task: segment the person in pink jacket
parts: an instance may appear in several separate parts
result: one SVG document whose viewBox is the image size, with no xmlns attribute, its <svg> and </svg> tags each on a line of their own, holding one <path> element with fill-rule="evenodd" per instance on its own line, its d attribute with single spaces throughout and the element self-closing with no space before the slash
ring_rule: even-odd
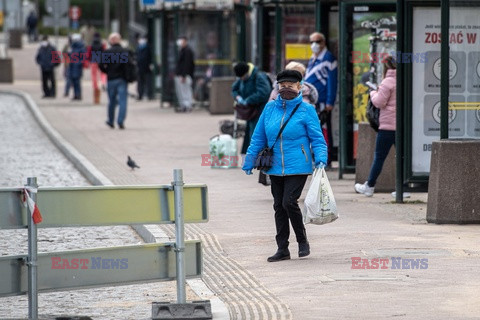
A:
<svg viewBox="0 0 480 320">
<path fill-rule="evenodd" d="M 385 160 L 391 148 L 395 143 L 396 117 L 396 61 L 390 56 L 385 59 L 383 66 L 383 79 L 378 89 L 370 92 L 370 97 L 374 106 L 380 109 L 379 122 L 379 128 L 376 139 L 374 159 L 368 179 L 364 184 L 355 183 L 355 189 L 357 193 L 363 194 L 369 197 L 373 195 L 376 181 L 381 172 Z"/>
</svg>

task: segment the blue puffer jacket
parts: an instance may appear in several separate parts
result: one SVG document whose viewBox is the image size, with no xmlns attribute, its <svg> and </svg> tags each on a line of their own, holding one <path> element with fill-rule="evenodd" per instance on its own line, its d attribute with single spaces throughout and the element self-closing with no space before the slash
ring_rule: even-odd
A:
<svg viewBox="0 0 480 320">
<path fill-rule="evenodd" d="M 324 165 L 327 161 L 327 147 L 324 139 L 316 112 L 313 106 L 302 101 L 302 96 L 300 93 L 295 99 L 289 100 L 283 100 L 279 95 L 276 100 L 269 102 L 266 106 L 257 124 L 249 147 L 245 159 L 243 170 L 249 170 L 253 169 L 255 161 L 260 151 L 267 146 L 272 146 L 282 125 L 290 116 L 297 104 L 301 103 L 298 109 L 286 126 L 283 132 L 274 147 L 274 159 L 272 168 L 266 172 L 267 174 L 282 176 L 288 175 L 311 174 L 313 170 L 312 165 L 313 160 L 317 166 L 321 161 Z M 314 161 L 312 158 L 312 151 L 314 156 Z"/>
</svg>

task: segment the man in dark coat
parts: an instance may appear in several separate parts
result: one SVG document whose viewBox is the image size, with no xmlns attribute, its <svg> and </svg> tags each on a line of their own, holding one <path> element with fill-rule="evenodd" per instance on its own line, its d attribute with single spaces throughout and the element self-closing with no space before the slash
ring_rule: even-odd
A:
<svg viewBox="0 0 480 320">
<path fill-rule="evenodd" d="M 108 40 L 111 46 L 111 47 L 104 52 L 103 55 L 109 58 L 110 62 L 103 62 L 99 63 L 100 70 L 107 74 L 107 91 L 109 100 L 108 107 L 108 117 L 106 123 L 109 127 L 114 128 L 115 110 L 118 102 L 119 110 L 117 121 L 117 123 L 120 129 L 125 129 L 124 122 L 126 118 L 127 108 L 127 94 L 128 84 L 126 78 L 127 61 L 133 58 L 128 50 L 121 46 L 121 36 L 117 33 L 111 33 Z M 115 62 L 111 60 L 115 58 Z"/>
<path fill-rule="evenodd" d="M 36 15 L 34 11 L 31 11 L 27 19 L 27 26 L 28 36 L 29 42 L 32 42 L 37 41 L 37 28 L 38 20 Z"/>
<path fill-rule="evenodd" d="M 41 69 L 42 77 L 42 85 L 44 94 L 43 98 L 55 98 L 56 94 L 56 87 L 54 69 L 60 63 L 55 61 L 54 55 L 56 51 L 55 47 L 48 42 L 48 36 L 44 35 L 42 38 L 41 44 L 36 56 L 36 61 L 39 65 Z"/>
<path fill-rule="evenodd" d="M 193 96 L 192 85 L 194 74 L 195 65 L 194 60 L 194 54 L 192 50 L 189 45 L 186 37 L 182 36 L 177 40 L 177 44 L 180 49 L 179 53 L 179 57 L 177 62 L 175 75 L 175 88 L 178 100 L 179 106 L 178 111 L 183 112 L 192 112 Z"/>
<path fill-rule="evenodd" d="M 149 100 L 153 99 L 152 89 L 151 85 L 152 73 L 151 69 L 152 61 L 151 50 L 146 37 L 140 37 L 138 40 L 138 44 L 136 52 L 137 64 L 138 69 L 137 86 L 137 90 L 138 94 L 137 99 L 141 101 L 145 92 Z"/>
</svg>

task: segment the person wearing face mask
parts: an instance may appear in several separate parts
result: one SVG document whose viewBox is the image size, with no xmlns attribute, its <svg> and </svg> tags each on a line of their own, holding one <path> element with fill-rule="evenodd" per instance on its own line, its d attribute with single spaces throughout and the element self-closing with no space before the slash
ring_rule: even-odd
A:
<svg viewBox="0 0 480 320">
<path fill-rule="evenodd" d="M 137 100 L 142 100 L 145 92 L 149 100 L 153 99 L 152 88 L 151 84 L 152 68 L 152 59 L 150 47 L 148 44 L 147 37 L 143 36 L 139 38 L 137 47 L 136 52 L 138 71 L 137 84 L 137 94 L 138 92 Z"/>
<path fill-rule="evenodd" d="M 180 36 L 177 41 L 177 45 L 179 48 L 179 54 L 175 74 L 175 89 L 179 105 L 178 112 L 191 112 L 193 107 L 193 95 L 192 86 L 194 75 L 195 66 L 194 59 L 194 53 L 188 44 L 187 38 L 184 36 Z"/>
<path fill-rule="evenodd" d="M 48 36 L 44 35 L 42 38 L 41 44 L 36 56 L 36 61 L 39 65 L 41 69 L 42 79 L 42 86 L 44 94 L 43 98 L 55 98 L 56 94 L 56 85 L 54 68 L 58 66 L 59 62 L 57 63 L 53 61 L 53 52 L 56 52 L 56 48 L 48 41 Z"/>
<path fill-rule="evenodd" d="M 251 174 L 260 151 L 267 146 L 273 149 L 273 164 L 271 168 L 264 172 L 271 177 L 271 190 L 274 200 L 277 252 L 266 261 L 273 262 L 290 259 L 289 242 L 289 222 L 292 226 L 299 246 L 298 257 L 304 257 L 310 255 L 310 247 L 298 202 L 308 176 L 312 174 L 313 166 L 320 168 L 324 167 L 327 161 L 327 146 L 323 136 L 315 109 L 309 104 L 303 101 L 301 90 L 302 74 L 295 70 L 284 70 L 277 75 L 277 82 L 279 86 L 279 93 L 276 100 L 268 102 L 261 115 L 252 137 L 244 162 L 243 169 L 247 175 Z M 287 120 L 283 132 L 279 135 L 281 128 Z"/>
<path fill-rule="evenodd" d="M 318 32 L 314 32 L 310 36 L 311 49 L 313 54 L 308 63 L 305 77 L 305 81 L 314 85 L 318 93 L 318 100 L 316 103 L 317 112 L 322 120 L 322 125 L 326 125 L 328 148 L 328 161 L 327 166 L 330 167 L 332 159 L 333 149 L 333 134 L 331 122 L 331 115 L 335 102 L 337 91 L 337 61 L 333 54 L 327 49 L 324 35 Z"/>
<path fill-rule="evenodd" d="M 302 78 L 301 85 L 302 85 L 301 90 L 304 102 L 310 103 L 314 107 L 318 99 L 318 93 L 315 87 L 311 83 L 305 82 Z M 290 61 L 285 67 L 285 70 L 295 70 L 301 73 L 303 78 L 304 74 L 305 76 L 306 68 L 302 63 L 294 61 Z M 275 100 L 277 97 L 279 88 L 278 83 L 274 83 L 272 92 L 271 92 L 269 100 Z"/>
</svg>

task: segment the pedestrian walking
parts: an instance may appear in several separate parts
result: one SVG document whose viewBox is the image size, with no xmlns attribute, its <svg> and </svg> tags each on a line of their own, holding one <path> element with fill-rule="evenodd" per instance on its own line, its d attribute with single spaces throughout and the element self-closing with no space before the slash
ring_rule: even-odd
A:
<svg viewBox="0 0 480 320">
<path fill-rule="evenodd" d="M 145 36 L 143 36 L 138 39 L 138 45 L 136 51 L 137 64 L 138 68 L 137 85 L 137 100 L 142 100 L 145 92 L 149 100 L 153 99 L 152 88 L 151 84 L 152 76 L 152 60 L 151 49 Z"/>
<path fill-rule="evenodd" d="M 304 257 L 310 255 L 310 247 L 307 237 L 301 211 L 298 205 L 298 200 L 308 177 L 313 171 L 313 163 L 317 169 L 324 167 L 327 160 L 327 148 L 315 110 L 311 105 L 303 101 L 301 89 L 302 74 L 294 70 L 284 70 L 277 75 L 277 81 L 279 85 L 279 95 L 275 101 L 270 101 L 265 107 L 258 122 L 245 158 L 243 169 L 247 175 L 251 174 L 260 151 L 266 147 L 273 148 L 273 161 L 272 167 L 264 172 L 271 177 L 271 190 L 274 200 L 277 252 L 266 260 L 270 262 L 275 262 L 290 259 L 289 242 L 290 229 L 289 221 L 293 228 L 299 248 L 298 255 Z M 283 126 L 283 132 L 279 132 Z"/>
<path fill-rule="evenodd" d="M 377 179 L 381 172 L 385 160 L 391 148 L 395 143 L 396 121 L 396 63 L 393 57 L 389 56 L 385 58 L 383 65 L 383 79 L 378 89 L 370 92 L 371 101 L 376 108 L 380 109 L 379 122 L 379 128 L 376 139 L 374 159 L 370 171 L 368 179 L 364 184 L 355 184 L 355 191 L 369 197 L 373 196 L 375 186 Z"/>
<path fill-rule="evenodd" d="M 27 19 L 26 23 L 27 27 L 28 39 L 29 42 L 35 42 L 38 40 L 37 31 L 38 18 L 37 17 L 35 11 L 31 11 Z"/>
<path fill-rule="evenodd" d="M 62 50 L 62 59 L 64 67 L 64 76 L 65 82 L 64 97 L 68 97 L 70 93 L 71 84 L 70 77 L 69 66 L 70 62 L 71 46 L 72 42 L 71 35 L 70 36 L 69 34 L 67 43 L 64 46 Z"/>
<path fill-rule="evenodd" d="M 106 124 L 113 129 L 115 121 L 115 111 L 118 103 L 119 109 L 117 123 L 120 129 L 125 129 L 124 123 L 126 118 L 127 110 L 127 90 L 128 84 L 126 78 L 127 64 L 122 61 L 122 56 L 127 56 L 129 60 L 133 58 L 128 50 L 122 47 L 120 34 L 116 33 L 113 33 L 109 35 L 108 41 L 111 47 L 105 51 L 105 54 L 111 56 L 118 56 L 117 62 L 103 63 L 99 64 L 100 70 L 107 74 L 107 91 L 109 100 L 108 105 L 107 119 Z"/>
<path fill-rule="evenodd" d="M 303 100 L 304 101 L 314 106 L 318 100 L 318 93 L 316 89 L 313 85 L 309 83 L 304 81 L 303 77 L 305 76 L 306 68 L 301 62 L 292 61 L 285 66 L 285 70 L 296 70 L 302 74 L 301 89 Z M 276 81 L 273 86 L 273 90 L 271 92 L 269 100 L 276 100 L 278 93 L 279 87 Z"/>
<path fill-rule="evenodd" d="M 177 41 L 177 45 L 179 48 L 179 55 L 176 67 L 175 78 L 175 89 L 179 105 L 178 112 L 191 112 L 193 107 L 193 93 L 192 86 L 194 75 L 195 66 L 194 59 L 194 52 L 188 44 L 188 40 L 185 36 L 181 36 Z"/>
<path fill-rule="evenodd" d="M 86 57 L 86 49 L 83 42 L 80 34 L 73 34 L 71 48 L 69 58 L 69 78 L 74 91 L 74 95 L 73 100 L 82 100 L 81 79 L 83 75 L 83 69 Z"/>
<path fill-rule="evenodd" d="M 44 94 L 43 98 L 55 98 L 56 94 L 56 85 L 54 68 L 58 66 L 60 62 L 54 62 L 53 55 L 56 50 L 55 46 L 50 43 L 47 35 L 43 35 L 39 50 L 37 51 L 36 60 L 37 64 L 40 66 L 42 75 L 42 86 Z"/>
<path fill-rule="evenodd" d="M 252 108 L 257 110 L 256 114 L 257 115 L 247 121 L 244 138 L 241 151 L 241 154 L 246 154 L 248 148 L 250 144 L 250 140 L 255 129 L 256 125 L 265 105 L 268 101 L 272 89 L 267 75 L 251 63 L 239 62 L 234 66 L 234 71 L 237 79 L 232 86 L 232 95 L 236 103 Z"/>
<path fill-rule="evenodd" d="M 318 100 L 316 103 L 317 111 L 322 121 L 322 125 L 326 124 L 328 151 L 328 160 L 327 167 L 330 167 L 333 155 L 333 135 L 331 119 L 332 115 L 332 111 L 335 103 L 337 91 L 337 62 L 335 56 L 327 49 L 325 37 L 322 33 L 315 32 L 310 35 L 311 48 L 313 53 L 308 63 L 305 77 L 305 81 L 314 85 L 318 93 Z"/>
<path fill-rule="evenodd" d="M 94 103 L 96 104 L 100 103 L 100 96 L 99 79 L 101 84 L 102 89 L 105 90 L 106 86 L 107 77 L 105 73 L 101 72 L 99 68 L 99 63 L 102 59 L 102 54 L 106 49 L 106 47 L 102 40 L 100 33 L 96 32 L 93 37 L 92 43 L 87 49 L 87 58 L 89 62 L 89 66 L 91 71 L 91 78 L 93 87 L 94 97 Z"/>
</svg>

